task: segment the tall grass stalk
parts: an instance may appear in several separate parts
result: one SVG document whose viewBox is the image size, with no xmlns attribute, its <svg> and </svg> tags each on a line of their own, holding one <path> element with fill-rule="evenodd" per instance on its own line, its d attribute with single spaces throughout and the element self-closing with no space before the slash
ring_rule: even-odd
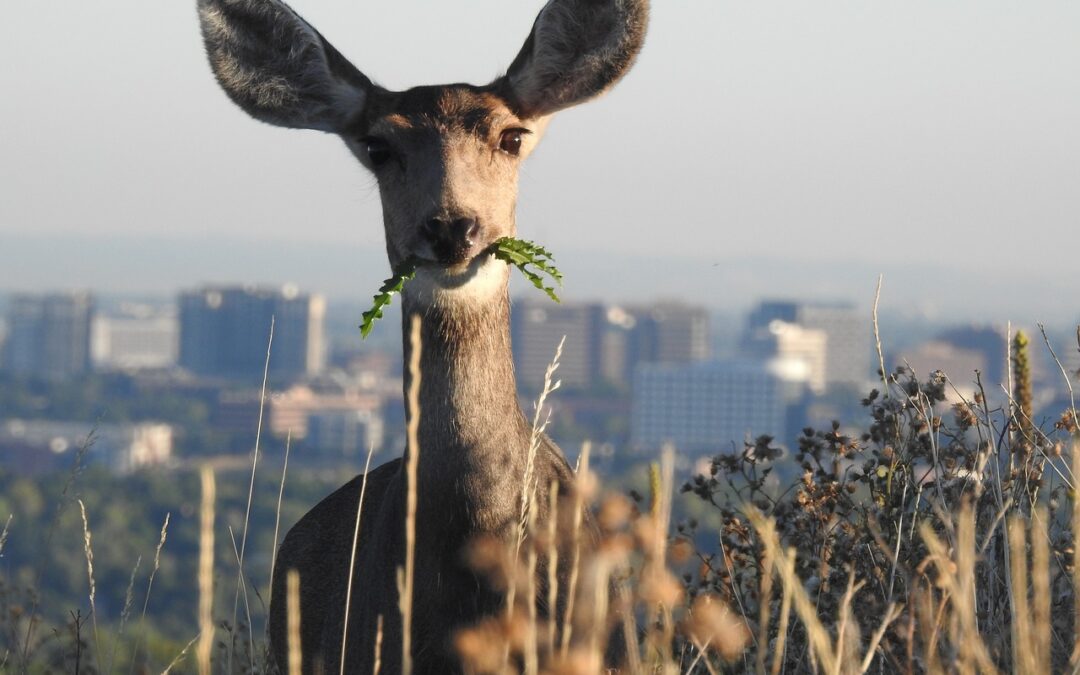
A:
<svg viewBox="0 0 1080 675">
<path fill-rule="evenodd" d="M 1032 645 L 1033 634 L 1028 595 L 1028 572 L 1025 524 L 1019 516 L 1009 517 L 1007 530 L 1011 557 L 1011 573 L 1014 586 L 1014 603 L 1015 611 L 1012 617 L 1012 640 L 1013 672 L 1018 675 L 1037 673 Z"/>
<path fill-rule="evenodd" d="M 379 675 L 381 667 L 383 635 L 383 614 L 377 615 L 377 621 L 375 641 L 373 667 L 373 675 Z"/>
<path fill-rule="evenodd" d="M 68 473 L 45 537 L 43 551 L 49 550 L 64 507 L 68 504 L 68 496 L 82 470 L 85 456 L 96 442 L 97 434 L 97 424 L 95 424 L 75 453 L 71 469 Z M 36 617 L 39 606 L 39 595 L 35 592 L 32 596 L 30 610 L 27 614 L 27 626 L 20 659 L 20 670 L 25 672 L 29 666 L 29 657 L 35 629 L 37 624 Z M 32 588 L 39 588 L 43 578 L 46 563 L 42 559 L 36 567 Z"/>
<path fill-rule="evenodd" d="M 370 464 L 374 449 L 374 445 L 369 443 L 369 450 L 367 454 L 357 507 L 348 571 L 341 653 L 340 658 L 340 675 L 345 675 L 348 638 L 348 630 L 351 607 L 357 548 L 359 541 L 362 513 Z"/>
<path fill-rule="evenodd" d="M 199 604 L 198 613 L 200 632 L 196 651 L 199 675 L 211 675 L 211 653 L 214 642 L 213 598 L 214 538 L 215 504 L 216 498 L 216 480 L 214 471 L 209 465 L 204 465 L 200 472 L 202 492 L 200 512 L 200 549 L 198 573 Z"/>
<path fill-rule="evenodd" d="M 132 658 L 129 667 L 129 674 L 133 673 L 137 659 L 141 640 L 145 638 L 143 628 L 155 577 L 160 567 L 160 560 L 161 552 L 165 544 L 170 520 L 171 512 L 167 512 L 160 532 L 159 541 L 155 550 L 153 566 L 149 578 L 139 621 L 137 626 L 135 643 L 132 652 Z"/>
<path fill-rule="evenodd" d="M 591 443 L 586 441 L 582 445 L 577 467 L 571 530 L 571 557 L 567 590 L 567 605 L 563 623 L 560 650 L 560 658 L 565 661 L 568 657 L 570 644 L 574 623 L 575 597 L 577 596 L 581 562 L 581 531 L 585 502 L 585 494 L 591 493 L 592 476 L 590 470 Z"/>
<path fill-rule="evenodd" d="M 524 675 L 538 675 L 539 669 L 538 646 L 538 621 L 536 576 L 537 562 L 536 530 L 537 524 L 536 494 L 533 490 L 528 511 L 527 535 L 531 540 L 531 545 L 527 547 L 526 564 L 526 593 L 527 623 L 525 635 L 524 656 Z"/>
<path fill-rule="evenodd" d="M 268 373 L 275 327 L 275 315 L 271 317 L 262 381 L 255 442 L 252 461 L 252 468 L 243 529 L 238 556 L 238 569 L 231 626 L 235 629 L 241 589 L 243 582 L 243 569 L 253 498 L 256 473 L 258 463 L 265 408 Z M 249 622 L 249 631 L 248 629 L 250 664 L 254 672 L 254 635 Z M 232 666 L 234 647 L 231 639 L 228 649 L 228 661 L 227 672 L 232 673 Z"/>
<path fill-rule="evenodd" d="M 129 582 L 125 594 L 125 599 L 121 613 L 119 627 L 113 642 L 109 660 L 109 666 L 106 672 L 113 673 L 117 648 L 123 636 L 125 628 L 129 618 L 133 603 L 133 597 L 135 580 L 143 557 L 139 555 L 130 575 Z"/>
<path fill-rule="evenodd" d="M 84 552 L 87 566 L 89 589 L 89 602 L 91 610 L 92 627 L 94 638 L 94 656 L 99 672 L 101 669 L 101 652 L 97 617 L 96 600 L 96 585 L 94 575 L 92 540 L 92 536 L 88 521 L 85 505 L 82 500 L 78 498 L 77 502 L 79 506 L 82 519 Z"/>
<path fill-rule="evenodd" d="M 774 522 L 752 507 L 747 510 L 748 518 L 760 536 L 763 545 L 776 566 L 786 593 L 790 594 L 793 605 L 808 634 L 811 655 L 826 673 L 836 673 L 837 661 L 832 641 L 817 614 L 814 603 L 810 600 L 801 581 L 794 573 L 794 552 L 782 550 Z"/>
<path fill-rule="evenodd" d="M 548 500 L 548 511 L 549 515 L 546 542 L 546 562 L 548 575 L 547 602 L 549 613 L 546 640 L 546 649 L 548 654 L 553 654 L 557 643 L 558 609 L 558 573 L 559 555 L 557 538 L 558 534 L 558 506 L 559 486 L 556 481 L 552 481 L 549 489 Z"/>
<path fill-rule="evenodd" d="M 271 567 L 270 571 L 271 589 L 272 593 L 274 575 L 276 570 L 277 554 L 277 548 L 280 544 L 279 538 L 280 534 L 280 528 L 281 512 L 291 446 L 291 440 L 292 430 L 290 429 L 287 434 L 284 459 L 275 513 L 275 521 L 273 539 L 273 544 L 274 550 L 271 557 Z"/>
<path fill-rule="evenodd" d="M 1032 616 L 1036 639 L 1032 645 L 1037 668 L 1042 672 L 1051 672 L 1051 638 L 1053 631 L 1051 623 L 1051 596 L 1049 539 L 1047 528 L 1047 510 L 1041 506 L 1036 509 L 1030 522 L 1031 534 L 1031 567 L 1033 611 Z"/>
<path fill-rule="evenodd" d="M 889 389 L 888 374 L 886 370 L 879 326 L 878 311 L 883 281 L 883 274 L 879 274 L 874 296 L 872 308 L 872 325 L 875 342 L 876 352 L 878 357 L 879 371 L 883 386 L 882 395 L 887 398 L 889 397 Z"/>
<path fill-rule="evenodd" d="M 556 348 L 554 358 L 545 370 L 542 390 L 535 404 L 530 436 L 530 441 L 523 480 L 523 487 L 520 504 L 519 535 L 516 549 L 516 553 L 520 553 L 520 548 L 524 539 L 529 508 L 534 497 L 536 488 L 535 467 L 535 458 L 542 440 L 542 436 L 547 427 L 550 420 L 550 412 L 544 417 L 546 398 L 561 386 L 561 381 L 554 380 L 554 375 L 559 367 L 566 336 L 564 335 L 560 340 Z"/>
<path fill-rule="evenodd" d="M 301 675 L 303 662 L 302 651 L 300 621 L 301 616 L 300 601 L 300 576 L 298 570 L 290 568 L 287 572 L 286 584 L 287 624 L 287 659 L 288 675 Z"/>
<path fill-rule="evenodd" d="M 194 644 L 201 638 L 198 634 L 197 636 L 191 639 L 174 658 L 162 672 L 161 675 L 169 675 L 174 667 L 180 663 L 185 658 L 187 653 Z"/>
<path fill-rule="evenodd" d="M 417 495 L 417 470 L 420 450 L 418 438 L 419 420 L 421 412 L 419 398 L 421 376 L 420 361 L 422 345 L 421 340 L 421 317 L 413 314 L 410 324 L 410 343 L 411 351 L 409 364 L 410 384 L 408 392 L 408 415 L 407 434 L 408 456 L 406 463 L 406 473 L 407 485 L 405 531 L 406 538 L 405 565 L 398 570 L 399 610 L 402 617 L 402 675 L 412 675 L 412 660 L 411 645 L 413 586 L 414 580 Z"/>
<path fill-rule="evenodd" d="M 240 583 L 241 596 L 243 600 L 247 630 L 249 637 L 249 657 L 251 672 L 255 672 L 255 655 L 252 639 L 253 629 L 248 590 L 247 587 L 248 584 L 246 578 L 241 578 Z M 234 554 L 234 559 L 242 570 L 242 563 L 235 535 L 230 524 L 227 529 Z M 237 635 L 238 629 L 234 621 L 233 625 L 231 626 L 232 634 L 230 641 L 230 648 L 232 647 Z"/>
<path fill-rule="evenodd" d="M 535 471 L 535 458 L 551 415 L 544 417 L 546 398 L 560 386 L 560 382 L 553 379 L 559 364 L 565 340 L 563 335 L 556 348 L 555 355 L 545 372 L 542 390 L 535 404 L 528 451 L 522 485 L 517 533 L 510 570 L 511 574 L 505 608 L 507 623 L 512 619 L 516 602 L 518 561 L 529 527 L 530 512 L 535 501 L 536 484 Z M 504 669 L 509 667 L 510 646 L 508 642 L 504 648 Z M 531 607 L 536 598 L 532 598 L 528 601 Z M 535 583 L 530 576 L 529 583 Z"/>
<path fill-rule="evenodd" d="M 1053 348 L 1048 337 L 1044 326 L 1040 323 L 1038 327 L 1042 335 L 1045 344 L 1051 356 L 1061 373 L 1070 398 L 1070 410 L 1075 428 L 1080 432 L 1080 413 L 1077 409 L 1074 387 L 1073 388 L 1072 379 Z M 1080 325 L 1077 329 L 1078 349 L 1080 349 Z"/>
<path fill-rule="evenodd" d="M 788 585 L 783 584 L 783 580 L 793 577 L 795 573 L 795 556 L 793 551 L 789 551 L 789 555 L 783 560 L 776 560 L 776 547 L 766 547 L 766 559 L 774 566 L 774 570 L 767 570 L 766 574 L 778 573 L 782 582 L 782 597 L 777 635 L 777 640 L 773 655 L 772 665 L 770 671 L 771 675 L 779 675 L 787 656 L 787 640 L 792 604 L 792 590 Z M 782 569 L 775 566 L 783 565 Z"/>
<path fill-rule="evenodd" d="M 651 494 L 650 513 L 644 524 L 649 531 L 645 538 L 645 558 L 642 571 L 642 582 L 647 588 L 658 589 L 666 582 L 669 575 L 666 564 L 666 553 L 670 521 L 673 477 L 674 473 L 674 448 L 669 444 L 664 447 L 659 465 L 653 464 L 650 468 L 650 488 Z M 671 614 L 672 608 L 667 601 L 666 594 L 654 590 L 645 594 L 647 635 L 646 640 L 649 661 L 660 666 L 662 672 L 669 672 L 672 661 L 671 647 L 674 634 L 674 628 Z"/>
</svg>

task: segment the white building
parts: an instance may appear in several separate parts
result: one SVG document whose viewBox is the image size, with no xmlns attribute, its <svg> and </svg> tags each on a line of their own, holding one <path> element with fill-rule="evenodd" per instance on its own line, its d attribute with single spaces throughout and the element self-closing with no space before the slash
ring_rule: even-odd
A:
<svg viewBox="0 0 1080 675">
<path fill-rule="evenodd" d="M 171 460 L 173 445 L 173 429 L 170 425 L 158 423 L 100 424 L 46 420 L 27 420 L 13 419 L 0 423 L 0 449 L 10 444 L 23 450 L 34 449 L 41 453 L 50 453 L 56 458 L 69 456 L 85 446 L 87 450 L 86 463 L 103 463 L 113 472 L 124 474 L 143 468 L 162 465 Z"/>
<path fill-rule="evenodd" d="M 124 370 L 169 368 L 177 363 L 179 347 L 179 323 L 175 312 L 158 312 L 145 308 L 133 308 L 119 316 L 96 315 L 92 322 L 91 353 L 94 366 L 96 370 Z"/>
<path fill-rule="evenodd" d="M 710 452 L 742 446 L 743 441 L 764 434 L 784 438 L 785 409 L 780 381 L 764 364 L 748 361 L 721 362 L 685 364 L 649 364 L 640 366 L 635 374 L 632 409 L 632 443 L 637 450 L 654 450 L 669 442 L 682 452 Z"/>
<path fill-rule="evenodd" d="M 860 389 L 873 379 L 871 330 L 872 324 L 869 312 L 861 312 L 853 304 L 841 303 L 768 301 L 761 303 L 749 316 L 747 327 L 748 334 L 767 327 L 774 321 L 778 320 L 810 330 L 821 330 L 827 335 L 825 371 L 825 388 L 835 385 L 854 386 Z"/>
<path fill-rule="evenodd" d="M 828 335 L 824 330 L 807 328 L 777 319 L 770 322 L 767 326 L 750 331 L 744 341 L 744 351 L 748 357 L 768 363 L 772 371 L 786 381 L 803 383 L 816 395 L 824 394 L 827 385 Z"/>
</svg>

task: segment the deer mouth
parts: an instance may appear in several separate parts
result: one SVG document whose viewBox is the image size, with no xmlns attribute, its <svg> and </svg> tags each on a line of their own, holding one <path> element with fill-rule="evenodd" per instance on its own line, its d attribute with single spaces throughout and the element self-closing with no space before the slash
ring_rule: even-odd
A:
<svg viewBox="0 0 1080 675">
<path fill-rule="evenodd" d="M 475 242 L 470 240 L 458 242 L 439 242 L 423 241 L 420 245 L 413 247 L 413 256 L 425 267 L 439 268 L 449 275 L 457 275 L 464 274 L 487 258 L 491 256 L 491 242 Z"/>
<path fill-rule="evenodd" d="M 493 253 L 486 247 L 468 255 L 461 255 L 456 257 L 431 259 L 421 256 L 419 258 L 421 267 L 436 271 L 440 277 L 448 281 L 467 282 L 469 277 L 478 272 L 489 260 L 493 258 Z"/>
</svg>

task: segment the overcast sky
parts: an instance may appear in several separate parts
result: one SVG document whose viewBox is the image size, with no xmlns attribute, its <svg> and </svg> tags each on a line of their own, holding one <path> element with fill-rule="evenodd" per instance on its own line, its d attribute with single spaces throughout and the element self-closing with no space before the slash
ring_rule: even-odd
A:
<svg viewBox="0 0 1080 675">
<path fill-rule="evenodd" d="M 1066 322 L 1080 314 L 1080 2 L 958 2 L 735 2 L 724 0 L 656 0 L 648 40 L 637 66 L 610 96 L 560 114 L 522 172 L 518 231 L 585 266 L 590 255 L 619 260 L 666 260 L 663 277 L 645 275 L 625 288 L 672 297 L 686 291 L 708 303 L 755 293 L 869 296 L 878 270 L 903 302 L 1036 308 Z M 174 264 L 166 244 L 136 267 L 120 251 L 141 239 L 229 249 L 251 241 L 298 251 L 354 251 L 364 270 L 320 270 L 363 297 L 384 277 L 382 227 L 375 184 L 333 136 L 273 128 L 248 119 L 217 89 L 202 52 L 193 1 L 102 0 L 94 3 L 9 2 L 0 39 L 0 290 L 50 285 L 157 291 L 203 281 L 321 280 L 319 261 L 303 259 L 248 280 L 249 267 L 230 269 L 228 254 L 186 261 L 179 272 L 153 274 Z M 540 0 L 296 0 L 292 5 L 370 77 L 390 88 L 451 81 L 488 82 L 507 66 L 527 34 Z M 611 277 L 594 283 L 598 295 L 618 294 Z M 934 300 L 926 275 L 944 275 Z"/>
</svg>

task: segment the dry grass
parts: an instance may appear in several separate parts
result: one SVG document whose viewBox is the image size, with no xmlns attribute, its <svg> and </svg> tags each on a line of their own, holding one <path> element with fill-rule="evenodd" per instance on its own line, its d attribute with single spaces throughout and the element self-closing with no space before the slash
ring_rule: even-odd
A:
<svg viewBox="0 0 1080 675">
<path fill-rule="evenodd" d="M 1075 409 L 1066 409 L 1052 429 L 1039 428 L 1029 399 L 1020 404 L 1006 394 L 1004 405 L 995 408 L 978 382 L 976 399 L 947 405 L 946 392 L 959 396 L 948 377 L 937 371 L 924 380 L 903 367 L 883 378 L 887 388 L 864 399 L 870 422 L 864 434 L 845 430 L 837 423 L 824 430 L 804 430 L 793 459 L 802 472 L 790 485 L 773 478 L 778 452 L 769 436 L 747 443 L 742 451 L 716 455 L 708 470 L 683 486 L 713 514 L 708 530 L 693 520 L 678 524 L 678 535 L 691 547 L 719 528 L 719 551 L 699 550 L 687 584 L 690 595 L 716 594 L 741 612 L 755 634 L 740 672 L 806 672 L 1064 672 L 1080 666 L 1076 645 L 1080 616 L 1080 558 L 1076 543 L 1080 514 L 1074 477 L 1080 465 Z M 1013 388 L 1028 391 L 1027 344 L 1021 340 L 1012 343 Z"/>
<path fill-rule="evenodd" d="M 198 573 L 199 607 L 199 636 L 196 652 L 199 675 L 211 675 L 211 653 L 214 642 L 213 595 L 214 551 L 214 531 L 216 488 L 215 472 L 209 467 L 204 467 L 201 471 L 202 495 L 200 514 L 200 553 Z"/>
<path fill-rule="evenodd" d="M 300 675 L 302 667 L 302 651 L 300 621 L 300 573 L 294 569 L 289 569 L 287 573 L 287 596 L 286 600 L 287 614 L 287 648 L 288 660 L 287 669 L 288 675 Z"/>
</svg>

